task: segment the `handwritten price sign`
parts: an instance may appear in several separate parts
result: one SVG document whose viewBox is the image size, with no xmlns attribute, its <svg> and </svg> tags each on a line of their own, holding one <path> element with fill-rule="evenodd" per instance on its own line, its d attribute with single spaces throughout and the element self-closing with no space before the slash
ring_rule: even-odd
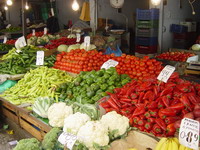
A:
<svg viewBox="0 0 200 150">
<path fill-rule="evenodd" d="M 72 150 L 73 147 L 77 139 L 77 136 L 74 135 L 69 133 L 64 132 L 59 136 L 58 140 L 60 143 L 64 145 L 71 150 Z"/>
<path fill-rule="evenodd" d="M 157 78 L 157 79 L 166 83 L 167 83 L 168 80 L 172 74 L 175 70 L 175 67 L 168 65 L 166 66 L 165 67 L 161 72 Z"/>
</svg>

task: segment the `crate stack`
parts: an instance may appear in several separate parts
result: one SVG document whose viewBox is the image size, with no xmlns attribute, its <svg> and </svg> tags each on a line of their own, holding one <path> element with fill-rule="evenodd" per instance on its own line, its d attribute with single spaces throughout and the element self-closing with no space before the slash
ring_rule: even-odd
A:
<svg viewBox="0 0 200 150">
<path fill-rule="evenodd" d="M 153 54 L 157 53 L 158 45 L 158 35 L 159 17 L 159 9 L 157 9 L 153 8 L 153 9 L 144 10 L 140 9 L 137 9 L 136 12 L 136 38 L 135 43 L 136 45 L 135 52 L 142 54 Z"/>
</svg>

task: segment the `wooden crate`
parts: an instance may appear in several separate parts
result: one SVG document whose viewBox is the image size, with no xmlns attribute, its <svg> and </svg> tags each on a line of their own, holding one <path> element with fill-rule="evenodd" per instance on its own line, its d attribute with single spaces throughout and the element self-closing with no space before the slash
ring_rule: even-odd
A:
<svg viewBox="0 0 200 150">
<path fill-rule="evenodd" d="M 22 128 L 28 132 L 39 140 L 41 140 L 44 138 L 45 134 L 51 130 L 51 127 L 47 124 L 36 118 L 37 117 L 32 116 L 30 112 L 25 109 L 12 104 L 5 100 L 6 99 L 0 98 L 3 116 L 8 118 L 15 122 L 17 124 Z"/>
</svg>

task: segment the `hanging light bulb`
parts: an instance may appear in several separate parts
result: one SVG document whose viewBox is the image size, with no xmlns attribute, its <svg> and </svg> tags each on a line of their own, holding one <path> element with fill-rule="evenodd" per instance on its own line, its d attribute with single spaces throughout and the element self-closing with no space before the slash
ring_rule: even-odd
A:
<svg viewBox="0 0 200 150">
<path fill-rule="evenodd" d="M 161 0 L 151 0 L 151 3 L 156 6 L 160 4 Z"/>
<path fill-rule="evenodd" d="M 25 8 L 27 11 L 29 8 L 29 6 L 27 2 L 26 1 Z"/>
<path fill-rule="evenodd" d="M 4 6 L 4 10 L 6 10 L 7 12 L 8 8 L 7 6 L 6 6 Z"/>
<path fill-rule="evenodd" d="M 78 0 L 74 0 L 72 5 L 72 9 L 75 11 L 79 10 L 79 5 L 77 1 Z"/>
<path fill-rule="evenodd" d="M 13 4 L 12 0 L 7 0 L 6 2 L 8 6 L 11 6 Z"/>
</svg>

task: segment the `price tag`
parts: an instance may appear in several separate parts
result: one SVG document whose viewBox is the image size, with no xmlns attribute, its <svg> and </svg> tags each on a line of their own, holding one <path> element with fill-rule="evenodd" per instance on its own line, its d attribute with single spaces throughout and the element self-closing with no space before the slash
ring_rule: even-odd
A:
<svg viewBox="0 0 200 150">
<path fill-rule="evenodd" d="M 81 38 L 81 35 L 80 34 L 76 34 L 77 40 L 76 38 L 76 42 L 80 42 Z"/>
<path fill-rule="evenodd" d="M 5 35 L 4 38 L 3 43 L 5 44 L 7 41 L 7 37 Z"/>
<path fill-rule="evenodd" d="M 33 29 L 32 32 L 32 36 L 35 36 L 35 29 Z"/>
<path fill-rule="evenodd" d="M 187 118 L 183 118 L 185 119 L 182 119 L 180 128 L 179 133 L 179 140 L 180 144 L 181 144 L 192 149 L 198 150 L 199 142 L 199 123 L 198 121 Z"/>
<path fill-rule="evenodd" d="M 115 67 L 120 63 L 114 60 L 110 59 L 104 63 L 101 68 L 102 70 L 102 68 L 109 69 L 111 67 Z"/>
<path fill-rule="evenodd" d="M 7 29 L 11 27 L 11 24 L 8 24 L 6 27 Z"/>
<path fill-rule="evenodd" d="M 64 132 L 59 136 L 58 140 L 61 144 L 65 145 L 68 149 L 72 150 L 73 147 L 77 139 L 77 136 L 69 133 Z"/>
<path fill-rule="evenodd" d="M 198 61 L 199 60 L 199 56 L 198 55 L 194 55 L 196 56 L 189 57 L 186 62 L 189 63 L 193 61 Z"/>
<path fill-rule="evenodd" d="M 16 50 L 17 49 L 19 49 L 27 45 L 26 42 L 25 37 L 23 36 L 19 38 L 18 39 L 15 43 Z"/>
<path fill-rule="evenodd" d="M 51 8 L 51 12 L 52 16 L 55 16 L 54 10 L 55 9 Z"/>
<path fill-rule="evenodd" d="M 86 36 L 84 39 L 84 46 L 86 47 L 86 51 L 87 50 L 90 44 L 90 36 Z"/>
<path fill-rule="evenodd" d="M 44 51 L 37 51 L 36 65 L 43 65 L 44 63 Z"/>
<path fill-rule="evenodd" d="M 47 33 L 47 28 L 45 26 L 44 31 L 44 35 L 48 34 Z"/>
<path fill-rule="evenodd" d="M 175 70 L 175 67 L 168 65 L 166 66 L 165 66 L 163 70 L 161 72 L 157 78 L 157 79 L 166 83 L 167 83 L 168 80 L 172 74 Z"/>
</svg>

